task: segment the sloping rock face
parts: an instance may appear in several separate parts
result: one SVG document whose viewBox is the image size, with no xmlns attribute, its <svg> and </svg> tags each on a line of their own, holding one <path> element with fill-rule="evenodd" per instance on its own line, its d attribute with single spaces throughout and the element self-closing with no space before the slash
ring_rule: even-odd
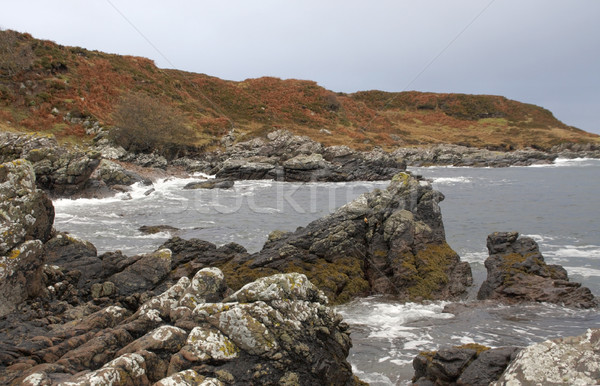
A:
<svg viewBox="0 0 600 386">
<path fill-rule="evenodd" d="M 302 272 L 335 303 L 345 302 L 356 296 L 376 293 L 397 295 L 401 300 L 453 299 L 464 295 L 467 287 L 472 284 L 471 269 L 446 243 L 439 202 L 444 198 L 442 194 L 432 189 L 430 183 L 406 173 L 396 175 L 387 189 L 367 193 L 333 213 L 291 233 L 273 232 L 261 251 L 250 256 L 241 255 L 218 266 L 225 272 L 229 284 L 235 289 L 257 277 L 284 272 Z"/>
<path fill-rule="evenodd" d="M 422 352 L 413 361 L 413 366 L 415 370 L 413 381 L 415 385 L 456 385 L 473 386 L 477 385 L 486 386 L 493 382 L 498 380 L 509 364 L 520 350 L 515 347 L 504 347 L 491 349 L 487 347 L 475 344 L 442 349 L 435 352 Z"/>
<path fill-rule="evenodd" d="M 562 338 L 547 341 L 529 346 L 522 350 L 511 363 L 498 381 L 492 385 L 557 385 L 561 384 L 568 385 L 590 385 L 597 384 L 600 377 L 600 329 L 590 329 L 585 334 L 576 337 Z"/>
<path fill-rule="evenodd" d="M 30 297 L 37 296 L 43 287 L 41 279 L 41 271 L 43 263 L 43 242 L 47 241 L 51 236 L 54 213 L 52 203 L 42 191 L 36 188 L 34 171 L 30 163 L 20 159 L 15 161 L 0 164 L 0 316 L 3 316 L 14 309 L 18 304 Z"/>
<path fill-rule="evenodd" d="M 222 157 L 224 161 L 216 165 L 213 171 L 219 178 L 240 179 L 274 179 L 293 182 L 326 181 L 385 180 L 406 169 L 404 162 L 380 149 L 376 149 L 370 152 L 356 152 L 345 146 L 325 147 L 305 136 L 297 136 L 285 130 L 278 130 L 268 134 L 267 140 L 256 138 L 250 141 L 238 143 L 228 147 Z"/>
<path fill-rule="evenodd" d="M 21 158 L 25 159 L 31 162 L 37 178 L 37 186 L 56 195 L 71 195 L 83 190 L 92 173 L 100 163 L 100 154 L 95 152 L 69 151 L 59 146 L 55 138 L 50 136 L 24 135 L 0 132 L 0 162 L 6 162 Z"/>
<path fill-rule="evenodd" d="M 4 369 L 0 373 L 0 383 L 31 385 L 65 383 L 72 385 L 104 384 L 121 385 L 223 384 L 317 384 L 352 385 L 356 382 L 346 359 L 351 345 L 347 326 L 339 315 L 326 306 L 326 297 L 301 274 L 274 275 L 251 283 L 234 293 L 227 289 L 222 272 L 214 268 L 199 270 L 191 279 L 183 277 L 173 286 L 161 294 L 148 300 L 134 314 L 118 304 L 73 319 L 69 322 L 29 330 L 28 340 L 14 338 L 14 349 L 20 357 L 0 356 Z M 28 329 L 13 331 L 13 337 Z M 7 343 L 0 344 L 0 354 Z"/>
<path fill-rule="evenodd" d="M 526 301 L 555 303 L 580 308 L 590 308 L 597 305 L 597 301 L 589 289 L 577 283 L 570 282 L 566 271 L 560 265 L 550 265 L 546 264 L 537 244 L 533 239 L 526 237 L 519 238 L 518 232 L 496 232 L 489 235 L 487 239 L 487 247 L 490 255 L 485 262 L 488 274 L 487 278 L 483 283 L 478 292 L 478 299 L 494 299 L 509 303 L 526 302 Z"/>
</svg>

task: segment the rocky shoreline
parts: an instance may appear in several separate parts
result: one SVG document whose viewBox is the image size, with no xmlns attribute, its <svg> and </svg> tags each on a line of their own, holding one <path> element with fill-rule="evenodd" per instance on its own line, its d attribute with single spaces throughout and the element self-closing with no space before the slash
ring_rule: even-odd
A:
<svg viewBox="0 0 600 386">
<path fill-rule="evenodd" d="M 267 179 L 291 182 L 329 182 L 389 180 L 408 166 L 448 166 L 493 167 L 523 166 L 551 164 L 558 158 L 600 158 L 600 146 L 589 144 L 566 144 L 554 147 L 548 152 L 532 149 L 509 151 L 496 151 L 443 144 L 422 148 L 400 148 L 392 152 L 385 152 L 380 147 L 367 152 L 355 151 L 346 146 L 325 146 L 305 136 L 297 136 L 285 130 L 278 130 L 270 133 L 264 138 L 235 142 L 235 134 L 231 133 L 222 140 L 224 150 L 197 154 L 193 157 L 186 157 L 169 160 L 157 154 L 132 154 L 119 147 L 114 147 L 107 137 L 107 131 L 100 131 L 94 140 L 94 146 L 84 149 L 77 148 L 69 149 L 59 145 L 53 136 L 30 135 L 0 132 L 0 163 L 23 158 L 32 163 L 37 177 L 37 185 L 53 197 L 92 198 L 104 197 L 128 190 L 127 186 L 139 182 L 150 186 L 154 180 L 171 176 L 188 176 L 198 173 L 214 176 L 225 183 L 216 188 L 232 187 L 229 181 Z M 198 188 L 215 188 L 214 184 L 201 185 L 199 180 Z"/>
<path fill-rule="evenodd" d="M 445 197 L 427 181 L 403 171 L 404 167 L 376 169 L 379 176 L 397 169 L 388 188 L 365 194 L 331 214 L 293 232 L 273 232 L 261 251 L 251 254 L 235 242 L 219 247 L 201 240 L 172 238 L 152 253 L 127 257 L 118 251 L 98 255 L 94 245 L 53 229 L 53 205 L 41 188 L 62 192 L 82 192 L 103 183 L 103 188 L 126 186 L 125 177 L 142 183 L 145 177 L 91 153 L 64 153 L 53 139 L 29 138 L 48 151 L 45 158 L 36 157 L 39 149 L 26 140 L 9 152 L 3 149 L 3 157 L 26 156 L 0 165 L 1 224 L 0 265 L 0 382 L 6 384 L 86 384 L 111 380 L 115 384 L 261 384 L 359 384 L 346 360 L 351 344 L 348 325 L 328 305 L 371 294 L 390 294 L 400 301 L 461 300 L 472 283 L 470 268 L 446 243 L 439 202 Z M 562 267 L 546 265 L 535 242 L 514 232 L 495 233 L 488 237 L 488 278 L 479 291 L 480 298 L 506 303 L 541 301 L 582 308 L 597 307 L 597 301 L 589 290 L 569 281 Z M 516 372 L 502 375 L 526 383 L 527 378 L 514 348 L 484 350 L 474 346 L 422 354 L 415 360 L 416 384 L 484 384 L 469 378 L 487 368 L 491 375 L 486 380 L 496 381 L 507 366 Z M 597 334 L 593 330 L 584 338 L 564 342 L 597 345 Z M 84 170 L 85 182 L 72 174 Z M 315 169 L 297 169 L 314 176 Z M 442 371 L 445 361 L 455 368 Z M 291 160 L 312 155 L 297 153 Z M 578 379 L 572 371 L 568 379 Z"/>
</svg>

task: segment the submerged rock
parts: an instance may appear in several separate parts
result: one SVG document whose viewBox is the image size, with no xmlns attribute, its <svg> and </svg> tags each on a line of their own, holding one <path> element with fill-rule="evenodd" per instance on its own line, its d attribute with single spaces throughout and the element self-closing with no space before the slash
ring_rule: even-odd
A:
<svg viewBox="0 0 600 386">
<path fill-rule="evenodd" d="M 137 229 L 141 232 L 145 234 L 149 234 L 149 235 L 158 233 L 163 232 L 176 233 L 180 229 L 169 225 L 156 225 L 148 226 L 144 225 Z"/>
<path fill-rule="evenodd" d="M 189 190 L 194 189 L 231 189 L 234 185 L 234 181 L 227 179 L 210 179 L 205 181 L 201 181 L 191 182 L 185 185 L 183 189 Z"/>
<path fill-rule="evenodd" d="M 490 255 L 485 262 L 488 274 L 486 279 L 482 284 L 478 293 L 478 299 L 492 299 L 510 303 L 524 302 L 528 301 L 556 303 L 579 308 L 590 308 L 596 306 L 597 302 L 590 290 L 578 283 L 570 282 L 566 270 L 558 265 L 550 265 L 546 264 L 537 244 L 533 239 L 526 237 L 519 238 L 518 232 L 496 232 L 489 235 L 487 239 L 487 247 Z"/>
<path fill-rule="evenodd" d="M 331 214 L 293 232 L 272 235 L 261 251 L 252 255 L 241 255 L 234 259 L 216 264 L 225 272 L 228 282 L 235 289 L 258 277 L 284 272 L 299 272 L 304 274 L 335 303 L 346 302 L 354 297 L 376 293 L 397 295 L 401 300 L 453 299 L 465 295 L 467 287 L 472 283 L 471 269 L 446 243 L 440 208 L 437 203 L 443 199 L 443 194 L 433 190 L 430 183 L 406 173 L 396 175 L 388 188 L 365 194 Z"/>
<path fill-rule="evenodd" d="M 585 385 L 597 384 L 600 377 L 600 329 L 590 329 L 584 334 L 576 337 L 562 338 L 547 341 L 529 346 L 522 350 L 510 364 L 499 380 L 493 385 L 529 385 L 533 384 L 548 385 L 552 384 Z"/>
</svg>

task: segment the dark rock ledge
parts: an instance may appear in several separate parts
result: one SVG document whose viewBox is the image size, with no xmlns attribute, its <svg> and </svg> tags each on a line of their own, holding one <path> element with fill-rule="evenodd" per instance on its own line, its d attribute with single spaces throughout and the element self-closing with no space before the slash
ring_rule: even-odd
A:
<svg viewBox="0 0 600 386">
<path fill-rule="evenodd" d="M 474 385 L 585 384 L 595 384 L 600 378 L 600 370 L 597 365 L 600 360 L 600 329 L 590 329 L 587 333 L 577 337 L 561 338 L 531 345 L 525 348 L 505 347 L 491 349 L 477 344 L 442 349 L 438 351 L 421 353 L 412 361 L 415 372 L 413 382 L 417 385 Z M 535 240 L 527 237 L 519 237 L 518 232 L 494 232 L 487 237 L 487 246 L 490 254 L 485 264 L 489 274 L 478 292 L 478 299 L 483 300 L 511 304 L 531 302 L 548 302 L 576 308 L 590 308 L 598 305 L 597 300 L 588 288 L 569 281 L 565 270 L 560 265 L 546 265 Z M 454 304 L 446 307 L 445 311 L 459 310 L 467 305 Z M 479 303 L 470 306 L 477 307 Z"/>
<path fill-rule="evenodd" d="M 485 262 L 488 274 L 478 293 L 478 299 L 482 300 L 489 299 L 497 300 L 511 304 L 521 302 L 545 302 L 580 308 L 590 308 L 598 305 L 597 301 L 589 289 L 569 280 L 566 270 L 559 265 L 552 265 L 546 264 L 537 244 L 533 239 L 526 237 L 519 238 L 518 232 L 496 232 L 489 235 L 487 239 L 487 247 L 490 255 Z"/>
</svg>

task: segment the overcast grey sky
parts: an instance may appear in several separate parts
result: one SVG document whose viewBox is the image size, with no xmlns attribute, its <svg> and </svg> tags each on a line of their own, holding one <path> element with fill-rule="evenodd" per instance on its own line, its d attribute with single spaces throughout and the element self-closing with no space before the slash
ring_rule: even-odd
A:
<svg viewBox="0 0 600 386">
<path fill-rule="evenodd" d="M 13 29 L 62 44 L 115 53 L 150 57 L 159 67 L 176 68 L 236 80 L 266 76 L 314 80 L 329 90 L 347 92 L 375 89 L 390 91 L 410 90 L 500 95 L 549 108 L 562 122 L 600 134 L 600 0 L 415 0 L 411 1 L 297 0 L 174 1 L 102 0 L 44 0 L 6 1 L 1 4 L 0 28 Z"/>
</svg>

